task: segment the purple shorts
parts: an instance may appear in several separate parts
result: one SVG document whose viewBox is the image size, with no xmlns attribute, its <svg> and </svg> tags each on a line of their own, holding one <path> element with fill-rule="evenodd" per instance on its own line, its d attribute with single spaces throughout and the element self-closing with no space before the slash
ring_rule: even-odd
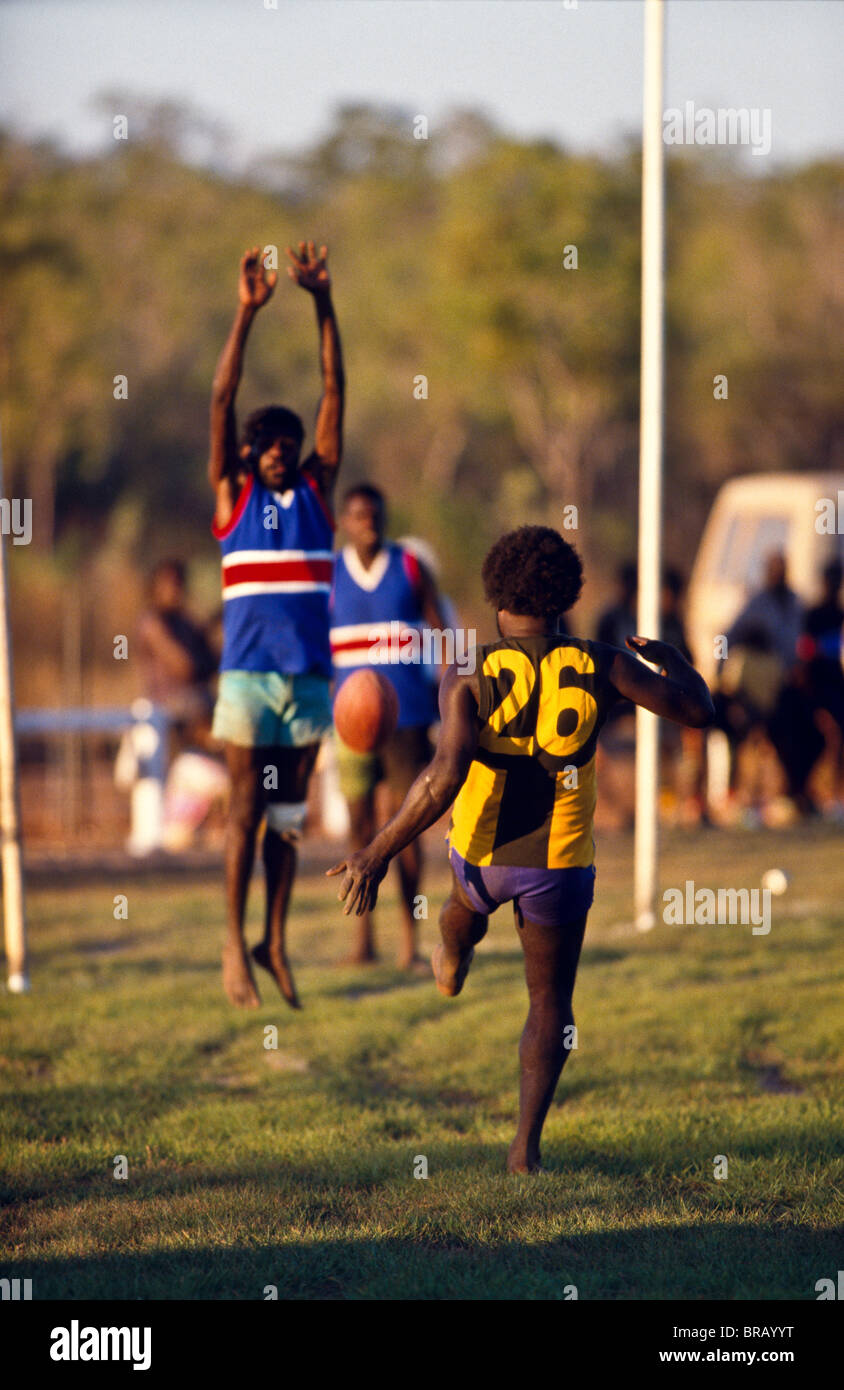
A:
<svg viewBox="0 0 844 1390">
<path fill-rule="evenodd" d="M 451 866 L 469 902 L 477 912 L 488 915 L 505 902 L 512 901 L 517 920 L 521 917 L 542 926 L 564 926 L 585 916 L 594 901 L 595 866 L 557 869 L 505 866 L 474 866 L 465 860 L 452 848 L 449 854 Z"/>
</svg>

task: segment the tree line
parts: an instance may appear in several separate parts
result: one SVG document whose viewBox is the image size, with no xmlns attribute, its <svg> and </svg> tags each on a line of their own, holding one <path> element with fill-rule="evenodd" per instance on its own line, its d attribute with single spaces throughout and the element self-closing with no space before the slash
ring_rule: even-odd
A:
<svg viewBox="0 0 844 1390">
<path fill-rule="evenodd" d="M 0 243 L 0 378 L 6 493 L 33 499 L 33 547 L 72 560 L 81 545 L 127 545 L 140 563 L 168 550 L 213 559 L 205 468 L 208 399 L 213 368 L 235 305 L 238 257 L 251 244 L 276 247 L 309 236 L 328 244 L 348 377 L 346 478 L 377 481 L 391 499 L 394 528 L 423 535 L 439 549 L 445 583 L 459 601 L 478 602 L 478 564 L 491 539 L 514 520 L 562 522 L 563 508 L 577 507 L 577 538 L 588 562 L 605 566 L 635 551 L 639 388 L 640 153 L 632 143 L 612 157 L 575 155 L 551 142 L 519 140 L 467 110 L 417 140 L 412 112 L 355 105 L 339 109 L 330 134 L 300 154 L 265 158 L 246 171 L 187 159 L 191 117 L 179 108 L 149 107 L 130 138 L 95 156 L 75 159 L 6 131 L 0 135 L 0 181 L 6 213 Z M 842 406 L 836 351 L 843 335 L 839 244 L 844 165 L 828 162 L 751 176 L 728 152 L 671 149 L 667 175 L 666 558 L 688 565 L 714 492 L 725 478 L 745 471 L 842 467 Z M 315 330 L 305 299 L 285 280 L 250 342 L 240 409 L 278 400 L 296 407 L 311 428 L 319 394 Z M 115 399 L 113 381 L 126 375 L 126 399 Z"/>
</svg>

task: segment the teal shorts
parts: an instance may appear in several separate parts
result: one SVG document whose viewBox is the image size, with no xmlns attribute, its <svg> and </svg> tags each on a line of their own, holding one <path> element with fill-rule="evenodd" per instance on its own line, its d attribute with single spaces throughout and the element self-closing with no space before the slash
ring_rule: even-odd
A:
<svg viewBox="0 0 844 1390">
<path fill-rule="evenodd" d="M 313 674 L 284 676 L 275 672 L 230 671 L 221 672 L 212 726 L 212 737 L 246 747 L 263 747 L 267 746 L 300 747 L 319 742 L 332 726 L 332 710 L 329 678 Z"/>
</svg>

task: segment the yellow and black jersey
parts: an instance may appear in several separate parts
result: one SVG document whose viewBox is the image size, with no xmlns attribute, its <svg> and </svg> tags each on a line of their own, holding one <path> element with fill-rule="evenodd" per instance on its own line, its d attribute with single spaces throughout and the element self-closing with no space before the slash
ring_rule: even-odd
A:
<svg viewBox="0 0 844 1390">
<path fill-rule="evenodd" d="M 477 750 L 452 812 L 449 845 L 470 864 L 554 868 L 587 867 L 594 862 L 593 820 L 596 798 L 595 762 L 597 737 L 610 706 L 618 696 L 609 684 L 606 647 L 569 636 L 537 636 L 505 639 L 476 649 L 481 731 Z"/>
</svg>

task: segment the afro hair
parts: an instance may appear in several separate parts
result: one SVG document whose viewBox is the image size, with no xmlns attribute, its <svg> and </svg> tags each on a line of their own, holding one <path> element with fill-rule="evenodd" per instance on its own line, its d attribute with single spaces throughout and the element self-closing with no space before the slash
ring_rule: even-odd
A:
<svg viewBox="0 0 844 1390">
<path fill-rule="evenodd" d="M 541 526 L 523 526 L 502 536 L 493 546 L 483 562 L 482 575 L 486 597 L 497 611 L 503 610 L 523 616 L 541 617 L 553 624 L 560 615 L 569 611 L 580 595 L 583 582 L 582 564 L 576 549 L 555 530 Z"/>
</svg>

